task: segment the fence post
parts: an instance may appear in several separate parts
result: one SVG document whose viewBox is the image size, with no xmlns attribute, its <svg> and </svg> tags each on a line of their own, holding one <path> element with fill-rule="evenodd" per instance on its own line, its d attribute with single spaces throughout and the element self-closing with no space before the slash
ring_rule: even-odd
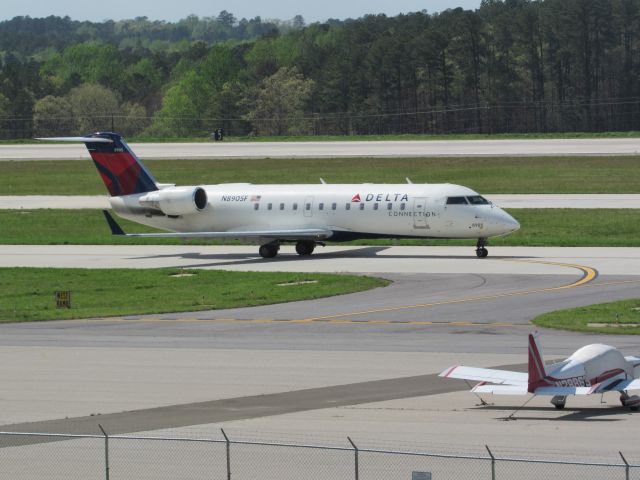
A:
<svg viewBox="0 0 640 480">
<path fill-rule="evenodd" d="M 359 480 L 359 450 L 357 446 L 355 444 L 350 437 L 347 437 L 348 441 L 350 442 L 354 449 L 354 453 L 355 457 L 354 456 L 355 462 L 355 480 Z"/>
<path fill-rule="evenodd" d="M 489 454 L 491 458 L 491 476 L 492 480 L 494 480 L 496 479 L 495 468 L 495 458 L 493 454 L 489 448 L 488 445 L 485 445 L 485 447 Z"/>
<path fill-rule="evenodd" d="M 619 451 L 619 455 L 620 455 L 622 459 L 625 464 L 625 478 L 626 480 L 630 480 L 630 465 L 627 461 L 625 457 L 622 453 L 623 452 Z"/>
<path fill-rule="evenodd" d="M 231 480 L 231 472 L 230 451 L 230 441 L 224 430 L 224 429 L 221 428 L 222 436 L 223 434 L 226 444 L 226 453 L 227 475 L 227 480 Z"/>
<path fill-rule="evenodd" d="M 97 424 L 103 434 L 105 439 L 105 476 L 106 480 L 110 480 L 110 475 L 109 452 L 109 437 L 107 433 L 104 429 L 101 424 Z"/>
</svg>

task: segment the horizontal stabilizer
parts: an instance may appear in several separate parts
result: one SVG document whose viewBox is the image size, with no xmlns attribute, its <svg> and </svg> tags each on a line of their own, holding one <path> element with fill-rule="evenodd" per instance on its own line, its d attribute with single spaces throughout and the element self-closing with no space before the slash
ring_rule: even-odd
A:
<svg viewBox="0 0 640 480">
<path fill-rule="evenodd" d="M 527 385 L 501 385 L 483 384 L 479 384 L 470 391 L 477 393 L 487 393 L 501 395 L 527 395 Z"/>
<path fill-rule="evenodd" d="M 582 395 L 587 395 L 593 393 L 592 387 L 572 387 L 550 386 L 546 386 L 544 387 L 539 387 L 533 392 L 535 395 L 554 396 Z"/>
<path fill-rule="evenodd" d="M 442 372 L 439 376 L 447 378 L 454 378 L 474 381 L 489 382 L 495 384 L 520 385 L 527 386 L 527 373 L 521 372 L 516 372 L 504 370 L 491 369 L 463 366 L 454 366 Z"/>
<path fill-rule="evenodd" d="M 109 138 L 93 137 L 44 137 L 42 138 L 36 138 L 36 140 L 52 141 L 61 142 L 71 142 L 94 143 L 113 143 L 113 140 Z"/>
</svg>

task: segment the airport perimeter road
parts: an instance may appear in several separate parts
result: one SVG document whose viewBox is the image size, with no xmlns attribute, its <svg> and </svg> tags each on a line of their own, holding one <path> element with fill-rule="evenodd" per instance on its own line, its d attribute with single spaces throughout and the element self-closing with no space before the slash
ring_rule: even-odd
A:
<svg viewBox="0 0 640 480">
<path fill-rule="evenodd" d="M 484 196 L 502 208 L 566 208 L 589 209 L 640 209 L 640 194 L 485 194 Z M 0 196 L 0 209 L 111 209 L 107 195 L 85 196 L 26 195 L 22 196 Z"/>
<path fill-rule="evenodd" d="M 155 143 L 132 144 L 132 148 L 142 159 L 181 159 L 274 158 L 363 157 L 412 157 L 435 156 L 514 156 L 591 155 L 640 155 L 640 138 L 601 138 L 594 139 L 491 140 L 375 141 L 305 142 L 247 142 L 231 143 L 227 142 L 187 143 Z M 80 160 L 90 158 L 83 144 L 43 144 L 19 145 L 0 145 L 0 160 Z"/>
</svg>

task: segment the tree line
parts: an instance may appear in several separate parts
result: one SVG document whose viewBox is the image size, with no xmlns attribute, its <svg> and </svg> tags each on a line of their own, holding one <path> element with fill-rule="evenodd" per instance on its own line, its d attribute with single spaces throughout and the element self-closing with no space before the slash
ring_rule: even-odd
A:
<svg viewBox="0 0 640 480">
<path fill-rule="evenodd" d="M 49 134 L 67 134 L 115 128 L 129 135 L 202 136 L 219 127 L 234 135 L 457 133 L 483 133 L 640 130 L 640 0 L 483 0 L 478 10 L 451 9 L 434 15 L 425 11 L 393 17 L 381 15 L 306 25 L 300 16 L 287 22 L 238 19 L 225 10 L 216 17 L 188 17 L 175 23 L 149 21 L 146 17 L 118 22 L 90 23 L 55 17 L 44 19 L 17 18 L 0 24 L 0 135 L 5 138 Z"/>
</svg>

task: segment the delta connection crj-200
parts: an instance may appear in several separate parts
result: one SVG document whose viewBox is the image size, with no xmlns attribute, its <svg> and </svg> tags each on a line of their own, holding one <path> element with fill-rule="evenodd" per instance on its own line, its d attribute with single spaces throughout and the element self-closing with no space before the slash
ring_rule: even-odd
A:
<svg viewBox="0 0 640 480">
<path fill-rule="evenodd" d="M 358 184 L 274 185 L 230 184 L 187 186 L 158 183 L 118 133 L 100 132 L 83 137 L 58 137 L 39 140 L 77 141 L 85 144 L 110 194 L 110 203 L 114 211 L 121 217 L 172 233 L 125 234 L 107 211 L 105 215 L 113 234 L 140 237 L 217 238 L 250 239 L 260 245 L 259 254 L 266 259 L 276 256 L 282 243 L 293 242 L 299 255 L 310 255 L 318 244 L 323 245 L 324 240 L 339 241 L 379 238 L 477 239 L 476 254 L 480 259 L 487 256 L 486 242 L 489 237 L 506 235 L 519 229 L 519 223 L 507 213 L 467 187 L 450 184 Z"/>
</svg>

